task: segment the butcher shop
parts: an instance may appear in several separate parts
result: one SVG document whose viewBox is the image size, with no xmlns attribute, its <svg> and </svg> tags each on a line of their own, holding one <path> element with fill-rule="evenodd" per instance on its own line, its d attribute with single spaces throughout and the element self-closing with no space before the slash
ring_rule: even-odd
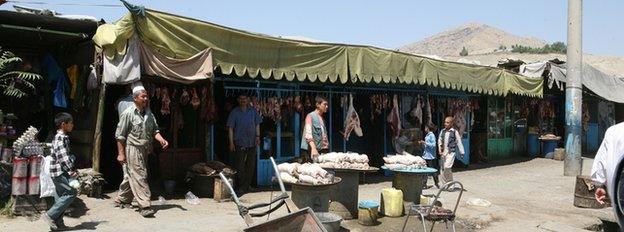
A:
<svg viewBox="0 0 624 232">
<path fill-rule="evenodd" d="M 211 176 L 221 170 L 238 171 L 232 169 L 238 161 L 233 151 L 231 132 L 237 142 L 245 140 L 235 135 L 242 130 L 232 129 L 232 123 L 228 118 L 243 101 L 259 118 L 241 115 L 257 123 L 257 130 L 247 132 L 252 145 L 255 133 L 255 162 L 251 170 L 253 178 L 252 186 L 270 186 L 275 172 L 271 159 L 281 166 L 279 175 L 287 182 L 327 185 L 335 184 L 321 168 L 329 170 L 350 170 L 354 172 L 334 171 L 343 181 L 338 188 L 350 188 L 351 183 L 357 183 L 358 172 L 378 172 L 382 166 L 402 168 L 424 167 L 423 149 L 419 142 L 424 139 L 426 124 L 434 124 L 441 129 L 446 116 L 452 116 L 466 151 L 459 161 L 465 165 L 475 161 L 471 144 L 475 144 L 472 134 L 475 127 L 487 132 L 487 115 L 482 113 L 490 107 L 490 99 L 506 99 L 512 96 L 542 97 L 542 79 L 524 77 L 504 69 L 443 61 L 374 47 L 293 40 L 257 34 L 148 9 L 141 8 L 128 14 L 116 23 L 100 26 L 94 40 L 104 58 L 103 78 L 106 86 L 104 117 L 102 124 L 102 154 L 100 161 L 104 175 L 120 177 L 121 171 L 112 167 L 114 150 L 113 128 L 117 121 L 117 106 L 128 94 L 130 83 L 141 81 L 149 93 L 151 110 L 156 116 L 161 134 L 172 144 L 165 152 L 155 148 L 149 171 L 168 189 L 187 180 L 191 171 L 209 170 Z M 307 124 L 313 124 L 311 131 L 319 134 L 318 146 L 321 156 L 313 157 L 317 164 L 292 166 L 302 161 L 306 143 L 317 138 L 305 136 Z M 306 120 L 308 113 L 317 111 L 326 102 L 327 107 L 317 119 Z M 353 211 L 354 203 L 347 203 L 349 209 Z"/>
</svg>

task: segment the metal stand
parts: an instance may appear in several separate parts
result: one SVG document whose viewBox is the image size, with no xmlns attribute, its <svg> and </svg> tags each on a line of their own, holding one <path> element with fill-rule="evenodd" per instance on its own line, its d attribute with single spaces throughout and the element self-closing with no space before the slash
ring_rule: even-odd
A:
<svg viewBox="0 0 624 232">
<path fill-rule="evenodd" d="M 446 184 L 439 189 L 434 199 L 430 204 L 426 205 L 414 204 L 410 205 L 409 209 L 406 215 L 404 223 L 402 229 L 404 231 L 407 224 L 408 220 L 411 215 L 418 214 L 421 219 L 424 232 L 426 232 L 426 221 L 431 221 L 432 223 L 429 231 L 432 232 L 436 222 L 440 222 L 441 221 L 446 223 L 450 222 L 452 231 L 455 232 L 455 226 L 454 224 L 456 215 L 456 211 L 463 193 L 464 189 L 463 185 L 457 181 L 453 181 Z M 454 190 L 460 191 L 459 192 L 456 203 L 452 211 L 441 207 L 436 206 L 437 201 L 442 191 L 451 191 Z M 438 211 L 445 212 L 441 214 Z M 460 188 L 456 188 L 457 185 Z"/>
</svg>

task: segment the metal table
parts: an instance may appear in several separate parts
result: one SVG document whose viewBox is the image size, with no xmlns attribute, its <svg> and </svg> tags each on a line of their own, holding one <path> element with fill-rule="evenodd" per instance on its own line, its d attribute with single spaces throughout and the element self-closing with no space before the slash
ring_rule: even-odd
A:
<svg viewBox="0 0 624 232">
<path fill-rule="evenodd" d="M 341 216 L 344 219 L 348 220 L 358 218 L 358 201 L 360 173 L 368 173 L 377 172 L 380 168 L 370 167 L 367 169 L 350 169 L 328 168 L 323 168 L 327 170 L 335 172 L 335 176 L 341 178 L 342 180 L 339 184 L 331 187 L 330 198 L 331 202 L 329 206 L 329 211 Z"/>
<path fill-rule="evenodd" d="M 291 197 L 296 206 L 300 208 L 310 207 L 314 212 L 328 212 L 329 206 L 329 200 L 330 191 L 331 187 L 336 185 L 341 182 L 341 177 L 335 177 L 334 182 L 330 184 L 314 185 L 303 183 L 286 183 L 292 185 L 291 192 Z"/>
<path fill-rule="evenodd" d="M 388 170 L 395 173 L 392 186 L 397 189 L 402 190 L 404 202 L 405 201 L 413 202 L 419 200 L 422 193 L 423 184 L 429 174 L 435 173 L 437 170 L 433 168 L 409 169 L 389 169 L 382 165 L 382 169 Z"/>
</svg>

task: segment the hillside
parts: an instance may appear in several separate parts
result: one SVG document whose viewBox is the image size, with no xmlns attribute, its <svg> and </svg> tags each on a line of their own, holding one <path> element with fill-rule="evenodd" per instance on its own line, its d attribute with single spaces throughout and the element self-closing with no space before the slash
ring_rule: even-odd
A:
<svg viewBox="0 0 624 232">
<path fill-rule="evenodd" d="M 491 53 L 500 50 L 501 46 L 511 49 L 511 46 L 517 44 L 530 47 L 540 47 L 545 46 L 546 42 L 537 38 L 517 36 L 499 29 L 483 24 L 475 23 L 471 23 L 447 30 L 417 42 L 409 44 L 399 48 L 400 51 L 409 53 L 420 54 L 429 54 L 443 56 L 458 56 L 464 46 L 470 55 L 483 54 Z"/>
</svg>

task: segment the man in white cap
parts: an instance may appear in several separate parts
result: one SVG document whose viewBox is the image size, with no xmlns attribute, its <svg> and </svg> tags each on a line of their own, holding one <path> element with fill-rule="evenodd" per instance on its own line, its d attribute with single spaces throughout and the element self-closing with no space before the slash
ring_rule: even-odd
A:
<svg viewBox="0 0 624 232">
<path fill-rule="evenodd" d="M 123 97 L 117 100 L 117 107 L 118 114 L 120 117 L 124 110 L 133 105 L 134 105 L 134 100 L 132 92 L 133 89 L 143 87 L 142 83 L 139 81 L 137 81 L 133 83 L 126 86 L 126 91 L 125 96 L 121 96 Z"/>
<path fill-rule="evenodd" d="M 121 113 L 120 119 L 116 130 L 115 137 L 117 141 L 118 153 L 117 159 L 120 163 L 124 172 L 123 182 L 120 185 L 118 195 L 114 201 L 117 206 L 129 205 L 133 199 L 136 199 L 140 209 L 140 214 L 145 217 L 149 217 L 153 216 L 155 212 L 151 209 L 150 200 L 151 195 L 147 180 L 147 156 L 152 144 L 152 140 L 155 139 L 159 142 L 163 149 L 167 149 L 168 143 L 159 132 L 158 125 L 154 116 L 148 106 L 148 95 L 145 89 L 142 85 L 135 85 L 132 90 L 134 104 L 130 106 Z"/>
</svg>

